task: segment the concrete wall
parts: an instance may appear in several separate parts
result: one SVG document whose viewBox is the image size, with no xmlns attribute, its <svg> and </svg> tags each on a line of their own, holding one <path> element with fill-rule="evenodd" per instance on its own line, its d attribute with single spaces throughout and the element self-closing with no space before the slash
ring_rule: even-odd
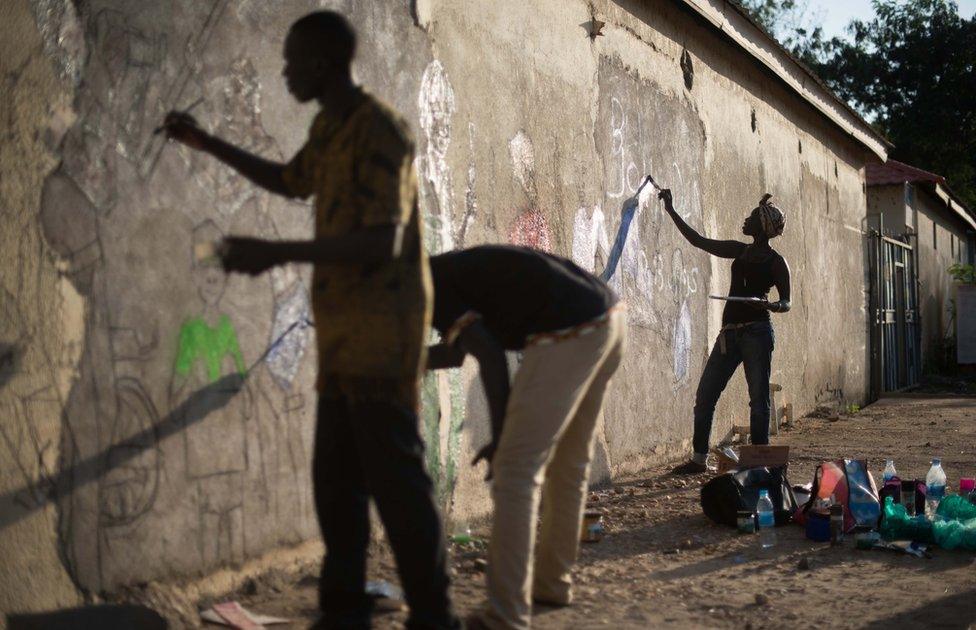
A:
<svg viewBox="0 0 976 630">
<path fill-rule="evenodd" d="M 954 332 L 948 329 L 952 326 L 952 301 L 954 297 L 953 281 L 947 270 L 953 263 L 966 263 L 970 256 L 970 238 L 967 225 L 951 216 L 942 201 L 923 186 L 902 183 L 868 187 L 868 214 L 883 216 L 885 234 L 902 235 L 913 231 L 916 235 L 919 288 L 919 309 L 922 326 L 922 359 L 924 364 L 930 358 L 929 353 L 932 346 Z"/>
<path fill-rule="evenodd" d="M 692 225 L 713 237 L 733 238 L 762 193 L 769 190 L 789 213 L 786 234 L 775 243 L 794 270 L 793 312 L 775 317 L 777 342 L 772 374 L 800 415 L 815 405 L 862 401 L 867 381 L 862 222 L 866 209 L 862 150 L 678 3 L 662 0 L 495 2 L 294 2 L 172 0 L 150 4 L 92 0 L 78 6 L 65 0 L 14 0 L 4 3 L 2 125 L 8 139 L 2 145 L 4 340 L 19 359 L 0 388 L 0 400 L 18 412 L 3 414 L 0 609 L 38 608 L 145 580 L 202 573 L 317 534 L 307 475 L 315 401 L 313 332 L 299 327 L 261 361 L 271 342 L 307 313 L 307 268 L 289 268 L 253 281 L 194 264 L 193 245 L 230 233 L 301 239 L 311 233 L 311 208 L 261 194 L 217 163 L 163 142 L 151 132 L 167 110 L 201 102 L 192 112 L 208 129 L 269 157 L 288 158 L 300 145 L 314 111 L 292 103 L 280 80 L 282 39 L 291 21 L 318 5 L 342 9 L 362 35 L 357 79 L 408 116 L 418 142 L 417 166 L 431 251 L 504 240 L 549 249 L 601 272 L 617 235 L 627 242 L 610 281 L 630 305 L 630 351 L 609 393 L 597 457 L 597 478 L 689 452 L 694 388 L 720 324 L 721 306 L 706 296 L 727 291 L 730 265 L 690 248 L 651 199 L 623 226 L 620 207 L 646 172 L 675 191 L 676 206 Z M 439 374 L 424 383 L 423 428 L 441 503 L 453 522 L 483 517 L 489 508 L 486 486 L 466 462 L 489 433 L 483 396 L 471 361 L 461 370 Z M 736 375 L 716 414 L 715 439 L 748 419 L 744 380 Z M 190 334 L 205 324 L 237 339 L 240 350 Z M 240 369 L 254 364 L 244 390 L 231 397 L 226 388 Z M 608 24 L 593 40 L 584 26 L 594 15 Z M 35 571 L 38 589 L 20 579 L 23 571 Z"/>
<path fill-rule="evenodd" d="M 951 218 L 942 202 L 922 189 L 916 188 L 913 197 L 913 206 L 917 219 L 918 267 L 920 285 L 919 298 L 922 320 L 922 336 L 923 362 L 927 357 L 927 350 L 933 342 L 955 334 L 951 310 L 955 295 L 952 278 L 946 270 L 953 264 L 969 261 L 969 239 L 965 225 Z"/>
<path fill-rule="evenodd" d="M 903 235 L 916 229 L 916 219 L 910 203 L 910 194 L 906 190 L 906 183 L 872 186 L 868 187 L 868 215 L 881 215 L 883 222 L 883 230 L 886 235 Z"/>
</svg>

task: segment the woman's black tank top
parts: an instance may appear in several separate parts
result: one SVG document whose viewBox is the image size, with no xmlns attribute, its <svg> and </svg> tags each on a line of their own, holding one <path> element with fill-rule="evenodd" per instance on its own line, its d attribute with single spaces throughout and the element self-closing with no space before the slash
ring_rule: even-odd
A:
<svg viewBox="0 0 976 630">
<path fill-rule="evenodd" d="M 750 245 L 733 261 L 731 269 L 731 285 L 729 291 L 730 296 L 768 298 L 768 293 L 774 284 L 773 275 L 773 265 L 782 257 L 776 252 L 771 250 L 768 256 L 758 261 L 748 260 L 747 255 L 750 250 Z M 751 306 L 745 303 L 728 301 L 725 306 L 723 313 L 723 325 L 738 324 L 770 320 L 769 311 Z"/>
</svg>

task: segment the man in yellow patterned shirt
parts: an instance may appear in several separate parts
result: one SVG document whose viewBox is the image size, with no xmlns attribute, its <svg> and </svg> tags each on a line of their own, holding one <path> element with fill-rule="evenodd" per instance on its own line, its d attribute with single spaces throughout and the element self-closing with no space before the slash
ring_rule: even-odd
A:
<svg viewBox="0 0 976 630">
<path fill-rule="evenodd" d="M 286 262 L 314 263 L 312 298 L 319 352 L 319 411 L 313 467 L 316 507 L 327 551 L 320 583 L 322 627 L 369 627 L 370 598 L 365 595 L 366 550 L 369 539 L 368 497 L 373 496 L 393 548 L 410 611 L 409 628 L 450 628 L 459 626 L 450 606 L 442 527 L 434 504 L 431 481 L 423 468 L 423 446 L 418 430 L 418 379 L 425 359 L 424 344 L 430 322 L 431 286 L 418 215 L 412 139 L 406 122 L 352 82 L 350 69 L 356 37 L 344 17 L 325 11 L 307 15 L 292 26 L 286 39 L 284 76 L 290 92 L 300 102 L 318 101 L 322 108 L 310 127 L 307 143 L 287 165 L 263 160 L 202 131 L 186 113 L 170 113 L 163 124 L 168 136 L 217 157 L 259 186 L 288 197 L 315 197 L 315 240 L 306 242 L 272 242 L 247 238 L 227 238 L 222 253 L 225 269 L 254 275 Z"/>
</svg>

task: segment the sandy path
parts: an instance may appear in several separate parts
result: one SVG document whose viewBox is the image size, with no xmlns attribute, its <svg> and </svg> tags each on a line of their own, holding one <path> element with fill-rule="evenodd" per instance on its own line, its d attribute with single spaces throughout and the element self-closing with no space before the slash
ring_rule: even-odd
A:
<svg viewBox="0 0 976 630">
<path fill-rule="evenodd" d="M 712 525 L 701 513 L 698 500 L 700 486 L 709 476 L 677 479 L 658 467 L 595 494 L 595 505 L 606 509 L 608 534 L 601 543 L 584 545 L 576 574 L 577 602 L 569 608 L 537 611 L 534 624 L 538 628 L 633 628 L 662 627 L 766 628 L 826 625 L 835 627 L 888 628 L 918 624 L 926 627 L 967 628 L 976 623 L 976 566 L 973 553 L 934 550 L 935 557 L 928 561 L 886 552 L 854 550 L 851 540 L 839 549 L 806 540 L 799 526 L 778 528 L 778 544 L 772 550 L 760 551 L 757 536 L 738 536 L 734 530 Z M 867 457 L 877 480 L 886 457 L 893 457 L 900 474 L 924 477 L 930 457 L 941 456 L 953 489 L 960 476 L 976 476 L 976 398 L 888 399 L 839 420 L 805 418 L 773 440 L 792 447 L 790 476 L 792 483 L 810 482 L 817 461 L 847 456 Z M 258 581 L 239 599 L 251 609 L 301 620 L 287 627 L 304 628 L 315 618 L 315 578 L 311 575 Z M 453 547 L 454 599 L 461 614 L 475 609 L 483 599 L 483 575 L 476 566 L 481 550 Z M 396 579 L 389 553 L 379 547 L 371 560 L 371 579 Z M 376 628 L 402 627 L 403 613 L 377 615 Z"/>
</svg>

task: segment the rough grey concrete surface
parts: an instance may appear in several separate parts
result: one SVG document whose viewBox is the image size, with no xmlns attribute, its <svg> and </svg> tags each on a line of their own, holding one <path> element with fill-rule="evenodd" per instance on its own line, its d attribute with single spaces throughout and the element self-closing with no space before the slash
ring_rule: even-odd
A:
<svg viewBox="0 0 976 630">
<path fill-rule="evenodd" d="M 188 107 L 207 129 L 270 158 L 288 159 L 301 144 L 314 111 L 294 104 L 281 81 L 281 46 L 288 24 L 313 8 L 336 8 L 346 14 L 362 36 L 356 78 L 407 116 L 413 128 L 428 248 L 434 252 L 486 242 L 512 242 L 555 251 L 596 272 L 612 271 L 610 283 L 629 303 L 630 350 L 609 392 L 593 477 L 600 479 L 688 452 L 695 385 L 719 327 L 721 307 L 706 295 L 726 292 L 730 265 L 688 247 L 651 197 L 625 222 L 620 209 L 646 172 L 675 191 L 676 206 L 693 226 L 713 237 L 732 238 L 763 192 L 772 192 L 788 213 L 787 233 L 775 243 L 793 268 L 795 310 L 775 318 L 777 339 L 772 376 L 799 413 L 816 405 L 861 402 L 866 388 L 866 335 L 862 224 L 866 209 L 862 168 L 869 154 L 677 2 L 661 0 L 494 2 L 439 0 L 408 2 L 213 0 L 118 1 L 11 0 L 0 7 L 0 126 L 5 138 L 0 148 L 0 331 L 14 358 L 0 385 L 0 610 L 29 610 L 61 605 L 131 584 L 206 573 L 317 535 L 308 477 L 315 402 L 313 330 L 298 326 L 262 360 L 262 354 L 308 310 L 307 268 L 286 268 L 256 279 L 227 277 L 195 259 L 193 246 L 230 234 L 302 239 L 311 233 L 311 208 L 263 194 L 215 161 L 165 143 L 153 131 L 166 111 Z M 481 472 L 466 465 L 489 432 L 483 395 L 470 362 L 462 369 L 425 380 L 423 430 L 442 508 L 454 523 L 485 517 L 490 507 Z M 715 439 L 749 416 L 743 380 L 736 376 L 716 413 Z M 607 23 L 600 37 L 589 38 L 587 24 L 594 16 Z M 245 368 L 250 373 L 240 392 L 228 387 Z M 609 256 L 616 239 L 624 244 L 618 261 Z"/>
</svg>

